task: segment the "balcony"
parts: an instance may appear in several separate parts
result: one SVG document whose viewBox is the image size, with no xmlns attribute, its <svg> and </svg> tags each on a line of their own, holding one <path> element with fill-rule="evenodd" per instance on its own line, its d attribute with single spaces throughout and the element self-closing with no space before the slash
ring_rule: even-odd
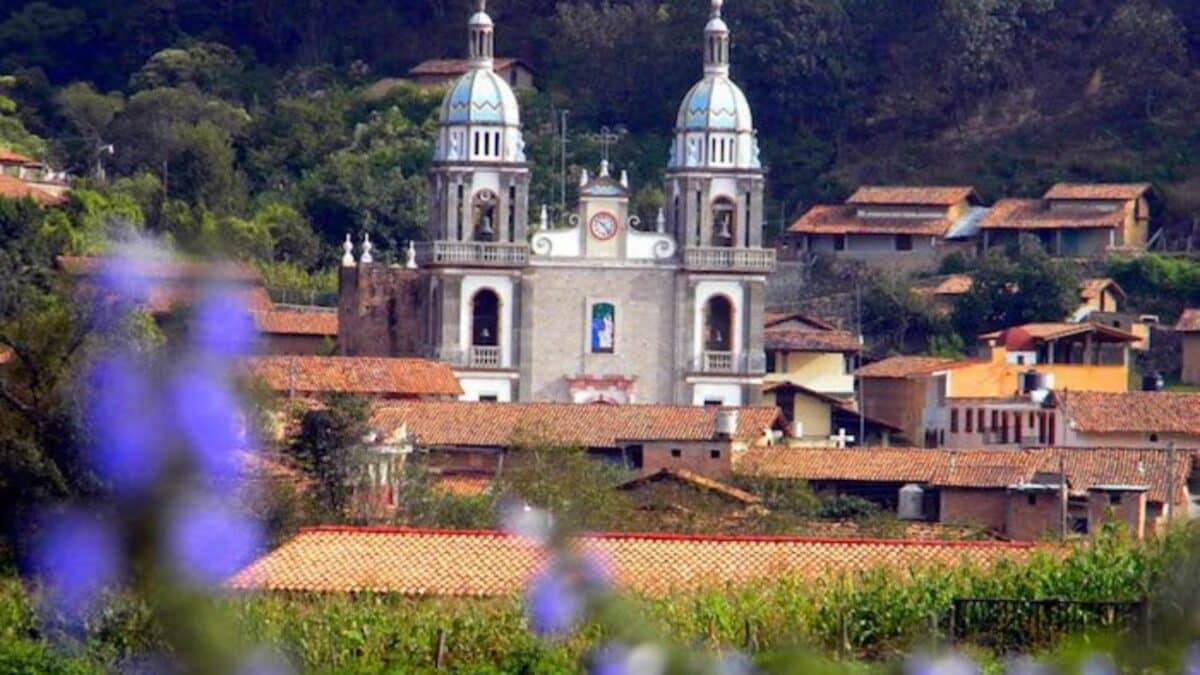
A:
<svg viewBox="0 0 1200 675">
<path fill-rule="evenodd" d="M 753 355 L 743 354 L 739 355 L 731 352 L 719 351 L 704 351 L 695 366 L 695 372 L 703 374 L 750 376 L 766 374 L 766 358 L 764 352 Z"/>
<path fill-rule="evenodd" d="M 747 248 L 699 247 L 684 248 L 683 263 L 685 269 L 696 271 L 715 271 L 769 273 L 775 269 L 776 253 L 775 249 Z"/>
<path fill-rule="evenodd" d="M 416 244 L 416 260 L 419 266 L 457 266 L 480 267 L 524 267 L 529 261 L 529 246 L 523 243 L 462 242 L 451 241 L 435 241 Z"/>
<path fill-rule="evenodd" d="M 489 369 L 498 369 L 502 367 L 502 357 L 501 348 L 497 346 L 472 346 L 469 351 L 466 365 L 472 368 Z"/>
</svg>

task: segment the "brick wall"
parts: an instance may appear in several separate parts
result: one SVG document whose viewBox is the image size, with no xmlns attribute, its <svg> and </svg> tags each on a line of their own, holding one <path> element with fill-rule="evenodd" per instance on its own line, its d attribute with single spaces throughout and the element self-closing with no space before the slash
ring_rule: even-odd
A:
<svg viewBox="0 0 1200 675">
<path fill-rule="evenodd" d="M 999 490 L 963 489 L 943 488 L 940 492 L 940 522 L 947 524 L 981 527 L 991 531 L 1001 532 L 1005 530 L 1006 524 L 1007 492 Z"/>
<path fill-rule="evenodd" d="M 339 343 L 341 354 L 348 356 L 407 356 L 420 355 L 421 339 L 420 277 L 417 271 L 391 268 L 378 262 L 354 267 L 341 267 L 339 275 Z"/>
<path fill-rule="evenodd" d="M 1200 385 L 1200 333 L 1182 334 L 1181 341 L 1182 375 L 1182 381 L 1187 384 L 1193 384 Z"/>
<path fill-rule="evenodd" d="M 730 441 L 713 440 L 701 442 L 690 441 L 646 443 L 643 447 L 643 474 L 653 474 L 665 468 L 683 469 L 718 480 L 725 481 L 732 477 L 732 465 L 733 445 Z"/>
<path fill-rule="evenodd" d="M 1020 541 L 1033 541 L 1056 536 L 1060 533 L 1062 498 L 1058 491 L 1014 491 L 1007 492 L 1007 501 L 1005 533 L 1010 539 Z"/>
<path fill-rule="evenodd" d="M 1124 524 L 1131 539 L 1140 540 L 1146 536 L 1147 502 L 1145 492 L 1135 491 L 1088 490 L 1088 513 L 1089 533 L 1093 534 L 1100 531 L 1103 523 L 1111 521 Z"/>
<path fill-rule="evenodd" d="M 901 427 L 904 438 L 910 443 L 916 445 L 924 445 L 924 430 L 922 420 L 923 406 L 925 399 L 926 379 L 882 378 L 864 378 L 862 385 L 864 409 L 867 416 L 895 424 Z"/>
</svg>

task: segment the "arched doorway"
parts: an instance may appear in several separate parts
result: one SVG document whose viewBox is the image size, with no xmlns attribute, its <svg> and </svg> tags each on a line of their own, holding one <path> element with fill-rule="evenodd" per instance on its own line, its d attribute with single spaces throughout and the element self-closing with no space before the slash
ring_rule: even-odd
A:
<svg viewBox="0 0 1200 675">
<path fill-rule="evenodd" d="M 720 295 L 712 297 L 706 302 L 704 312 L 704 362 L 703 367 L 705 371 L 727 372 L 733 370 L 733 304 L 727 297 Z"/>
<path fill-rule="evenodd" d="M 477 367 L 501 367 L 500 341 L 500 300 L 498 295 L 490 289 L 484 289 L 477 292 L 471 299 L 471 336 L 470 365 Z"/>
</svg>

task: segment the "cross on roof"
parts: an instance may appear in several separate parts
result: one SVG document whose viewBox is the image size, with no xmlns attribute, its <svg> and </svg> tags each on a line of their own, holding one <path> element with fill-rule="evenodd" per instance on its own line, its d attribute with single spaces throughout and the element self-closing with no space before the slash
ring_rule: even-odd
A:
<svg viewBox="0 0 1200 675">
<path fill-rule="evenodd" d="M 602 158 L 606 163 L 610 158 L 610 150 L 612 145 L 621 139 L 623 134 L 619 131 L 613 131 L 607 126 L 602 126 L 599 134 L 593 136 L 602 144 Z"/>
<path fill-rule="evenodd" d="M 844 449 L 847 448 L 848 444 L 856 440 L 855 436 L 851 435 L 847 435 L 845 428 L 840 428 L 838 434 L 830 436 L 829 440 L 835 443 L 836 447 L 840 449 Z"/>
</svg>

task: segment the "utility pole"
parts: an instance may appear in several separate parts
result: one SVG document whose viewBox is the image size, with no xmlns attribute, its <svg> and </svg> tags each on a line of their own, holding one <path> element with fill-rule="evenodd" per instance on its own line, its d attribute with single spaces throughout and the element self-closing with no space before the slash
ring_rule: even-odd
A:
<svg viewBox="0 0 1200 675">
<path fill-rule="evenodd" d="M 1167 494 L 1166 498 L 1167 518 L 1168 526 L 1175 520 L 1175 501 L 1176 497 L 1175 490 L 1176 452 L 1175 443 L 1172 441 L 1167 443 L 1167 455 L 1168 473 Z"/>
<path fill-rule="evenodd" d="M 1066 541 L 1068 530 L 1068 505 L 1067 482 L 1065 467 L 1065 450 L 1059 449 L 1059 478 L 1060 482 L 1059 487 L 1060 513 L 1060 539 Z"/>
</svg>

